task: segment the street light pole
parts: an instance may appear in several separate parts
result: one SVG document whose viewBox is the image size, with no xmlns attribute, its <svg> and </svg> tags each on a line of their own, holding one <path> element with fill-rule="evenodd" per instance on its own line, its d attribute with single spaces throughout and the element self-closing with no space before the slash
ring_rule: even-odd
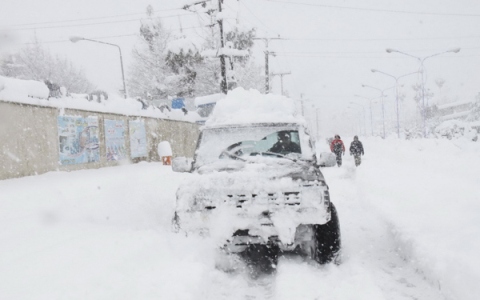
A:
<svg viewBox="0 0 480 300">
<path fill-rule="evenodd" d="M 395 86 L 386 89 L 382 89 L 384 90 L 371 86 L 362 84 L 362 87 L 368 87 L 377 90 L 381 92 L 381 97 L 382 111 L 383 129 L 383 136 L 384 140 L 386 136 L 385 127 L 385 117 L 384 100 L 384 91 L 394 88 Z"/>
<path fill-rule="evenodd" d="M 75 43 L 82 40 L 94 42 L 108 45 L 117 47 L 119 51 L 120 57 L 121 68 L 122 74 L 123 88 L 124 94 L 124 98 L 126 99 L 128 94 L 127 93 L 126 85 L 125 80 L 123 63 L 123 59 L 121 50 L 120 46 L 119 46 L 115 44 L 99 41 L 85 38 L 81 37 L 73 36 L 69 38 L 71 42 Z"/>
<path fill-rule="evenodd" d="M 357 105 L 361 107 L 363 112 L 364 124 L 364 133 L 366 136 L 366 120 L 365 107 L 361 104 L 360 104 L 352 101 L 348 103 L 352 104 Z"/>
<path fill-rule="evenodd" d="M 386 51 L 388 53 L 396 52 L 416 59 L 420 62 L 420 69 L 418 73 L 422 74 L 421 80 L 422 90 L 422 108 L 423 130 L 423 134 L 425 138 L 427 137 L 426 118 L 425 92 L 425 72 L 424 63 L 426 59 L 443 54 L 448 53 L 457 53 L 462 49 L 460 48 L 456 48 L 441 52 L 430 55 L 422 58 L 395 49 L 387 48 Z"/>
<path fill-rule="evenodd" d="M 380 97 L 373 98 L 369 98 L 358 95 L 354 95 L 355 97 L 362 98 L 368 100 L 369 100 L 370 113 L 371 129 L 371 136 L 375 135 L 374 134 L 373 127 L 373 115 L 372 104 L 372 100 L 380 98 Z"/>
<path fill-rule="evenodd" d="M 398 89 L 398 80 L 401 78 L 411 75 L 419 73 L 419 71 L 406 74 L 399 76 L 396 77 L 396 76 L 374 69 L 370 70 L 374 73 L 377 72 L 383 74 L 392 78 L 395 80 L 395 84 L 396 104 L 396 108 L 397 128 L 397 135 L 399 139 L 400 137 L 400 129 L 399 112 L 399 108 Z"/>
</svg>

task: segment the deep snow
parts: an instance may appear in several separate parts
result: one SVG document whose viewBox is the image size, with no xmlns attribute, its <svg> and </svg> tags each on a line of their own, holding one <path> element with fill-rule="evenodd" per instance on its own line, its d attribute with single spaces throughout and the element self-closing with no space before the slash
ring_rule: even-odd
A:
<svg viewBox="0 0 480 300">
<path fill-rule="evenodd" d="M 330 187 L 331 197 L 338 209 L 342 232 L 343 254 L 341 265 L 316 266 L 293 258 L 281 258 L 276 276 L 254 281 L 242 275 L 229 275 L 213 269 L 214 249 L 209 239 L 173 234 L 170 229 L 176 189 L 179 183 L 190 174 L 173 173 L 170 167 L 149 163 L 74 172 L 53 172 L 38 176 L 0 181 L 0 299 L 251 299 L 254 295 L 258 299 L 455 299 L 480 299 L 480 188 L 480 148 L 478 144 L 459 140 L 422 140 L 406 141 L 362 138 L 366 153 L 361 166 L 357 169 L 347 152 L 342 168 L 324 168 L 323 172 Z M 318 149 L 327 148 L 327 143 L 318 143 Z"/>
</svg>

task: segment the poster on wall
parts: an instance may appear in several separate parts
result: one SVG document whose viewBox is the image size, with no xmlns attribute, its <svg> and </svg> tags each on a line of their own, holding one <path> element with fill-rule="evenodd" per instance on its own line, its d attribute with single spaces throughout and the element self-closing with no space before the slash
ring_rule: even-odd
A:
<svg viewBox="0 0 480 300">
<path fill-rule="evenodd" d="M 131 156 L 132 158 L 145 157 L 147 156 L 147 143 L 145 125 L 143 121 L 139 120 L 129 121 L 129 130 L 130 140 Z"/>
<path fill-rule="evenodd" d="M 122 120 L 114 120 L 104 119 L 105 134 L 105 138 L 106 154 L 107 161 L 117 161 L 125 159 L 127 155 L 125 140 L 125 122 Z"/>
<path fill-rule="evenodd" d="M 99 148 L 98 119 L 97 117 L 89 117 L 85 118 L 78 116 L 57 116 L 57 122 L 59 141 L 59 155 L 61 165 L 68 165 L 98 162 L 100 158 Z"/>
</svg>

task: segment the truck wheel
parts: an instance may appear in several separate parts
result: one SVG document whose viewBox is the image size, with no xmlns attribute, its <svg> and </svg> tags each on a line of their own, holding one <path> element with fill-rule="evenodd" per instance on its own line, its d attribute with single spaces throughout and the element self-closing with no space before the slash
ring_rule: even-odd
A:
<svg viewBox="0 0 480 300">
<path fill-rule="evenodd" d="M 331 203 L 331 220 L 325 224 L 321 225 L 314 225 L 315 246 L 313 258 L 316 261 L 321 264 L 329 263 L 337 257 L 339 253 L 341 245 L 341 241 L 340 228 L 338 216 L 335 206 Z"/>
<path fill-rule="evenodd" d="M 250 244 L 241 254 L 241 256 L 245 261 L 253 277 L 257 277 L 263 274 L 270 274 L 275 272 L 277 266 L 279 253 L 279 247 L 274 244 L 261 245 L 263 244 Z"/>
</svg>

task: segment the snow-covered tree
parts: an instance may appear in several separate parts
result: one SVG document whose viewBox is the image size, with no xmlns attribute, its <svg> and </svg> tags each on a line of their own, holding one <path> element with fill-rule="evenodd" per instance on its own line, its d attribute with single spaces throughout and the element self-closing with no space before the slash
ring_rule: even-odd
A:
<svg viewBox="0 0 480 300">
<path fill-rule="evenodd" d="M 170 95 L 181 96 L 194 96 L 194 92 L 195 82 L 197 74 L 196 70 L 203 59 L 195 45 L 188 39 L 184 37 L 181 37 L 169 43 L 165 52 L 166 53 L 165 62 L 171 73 L 169 84 Z"/>
<path fill-rule="evenodd" d="M 153 7 L 147 6 L 147 18 L 141 21 L 139 42 L 132 52 L 133 62 L 129 69 L 128 83 L 130 96 L 137 97 L 159 99 L 163 99 L 167 97 L 168 93 L 168 89 L 166 84 L 167 68 L 165 60 L 166 56 L 164 52 L 170 37 L 170 32 L 164 28 L 160 20 L 153 17 Z"/>
<path fill-rule="evenodd" d="M 65 87 L 69 92 L 82 93 L 87 93 L 92 91 L 95 87 L 86 77 L 83 70 L 76 68 L 68 59 L 53 55 L 47 49 L 46 50 L 36 38 L 33 43 L 21 48 L 18 52 L 11 55 L 4 59 L 0 64 L 0 75 L 22 79 L 28 79 L 42 81 L 48 81 L 57 85 Z"/>
<path fill-rule="evenodd" d="M 225 41 L 233 43 L 233 48 L 239 50 L 245 50 L 250 51 L 254 44 L 254 38 L 256 33 L 255 28 L 250 28 L 235 26 L 233 29 L 225 34 Z M 234 61 L 245 63 L 249 62 L 249 56 L 234 56 Z"/>
<path fill-rule="evenodd" d="M 219 52 L 220 39 L 217 27 L 206 29 L 200 34 L 205 41 L 203 45 L 195 45 L 191 39 L 184 36 L 172 37 L 171 33 L 163 27 L 161 21 L 153 17 L 153 9 L 150 5 L 147 9 L 147 17 L 143 20 L 140 29 L 140 42 L 133 52 L 133 64 L 131 65 L 128 83 L 131 96 L 150 97 L 154 99 L 165 99 L 169 96 L 195 97 L 218 93 L 221 91 L 220 84 L 221 80 Z M 248 56 L 228 56 L 226 60 L 228 70 L 234 68 L 237 85 L 249 88 L 263 89 L 263 78 L 261 68 L 253 63 Z M 225 32 L 225 42 L 232 44 L 235 49 L 248 51 L 253 45 L 253 40 L 255 33 L 255 29 L 235 26 Z M 206 10 L 209 7 L 201 7 Z"/>
</svg>

